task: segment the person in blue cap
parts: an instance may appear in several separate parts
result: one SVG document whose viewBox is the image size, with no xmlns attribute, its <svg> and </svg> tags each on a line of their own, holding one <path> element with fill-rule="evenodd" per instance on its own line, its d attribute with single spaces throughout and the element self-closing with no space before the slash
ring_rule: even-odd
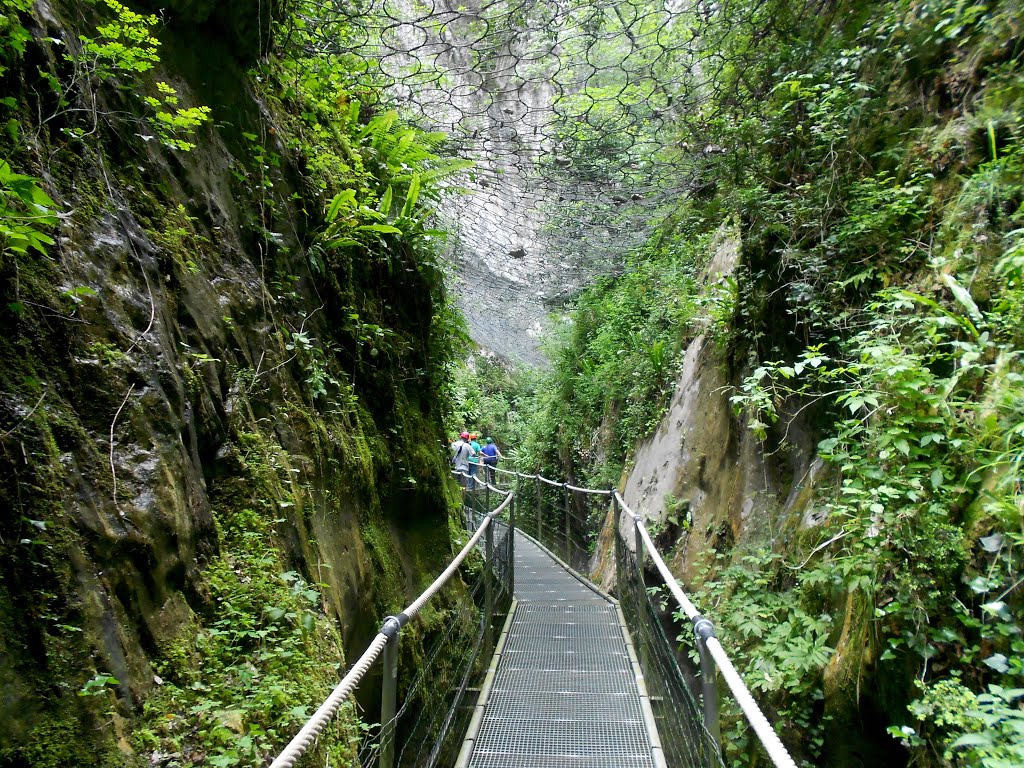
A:
<svg viewBox="0 0 1024 768">
<path fill-rule="evenodd" d="M 481 449 L 486 475 L 487 482 L 493 485 L 495 481 L 495 469 L 499 458 L 503 458 L 503 455 L 493 441 L 491 437 L 485 437 L 485 443 Z"/>
</svg>

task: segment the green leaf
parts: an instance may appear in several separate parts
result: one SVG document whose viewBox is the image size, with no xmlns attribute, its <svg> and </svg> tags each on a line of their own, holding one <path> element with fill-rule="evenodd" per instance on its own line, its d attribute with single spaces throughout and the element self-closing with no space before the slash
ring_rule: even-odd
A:
<svg viewBox="0 0 1024 768">
<path fill-rule="evenodd" d="M 955 740 L 951 746 L 954 750 L 959 747 L 972 746 L 980 746 L 992 744 L 992 736 L 985 733 L 967 733 Z"/>
<path fill-rule="evenodd" d="M 1002 654 L 998 653 L 992 655 L 992 656 L 982 660 L 982 663 L 994 670 L 1000 673 L 1006 673 L 1009 669 L 1009 664 L 1007 658 Z"/>
<path fill-rule="evenodd" d="M 391 208 L 393 196 L 393 189 L 391 185 L 388 185 L 381 199 L 378 209 L 379 213 L 383 216 L 387 216 Z"/>
<path fill-rule="evenodd" d="M 336 219 L 343 208 L 350 208 L 355 207 L 355 202 L 356 194 L 355 190 L 348 189 L 341 192 L 333 198 L 327 209 L 325 218 L 329 223 Z"/>
<path fill-rule="evenodd" d="M 380 224 L 369 224 L 356 227 L 356 231 L 367 231 L 376 232 L 384 234 L 403 234 L 402 230 L 390 225 Z"/>
<path fill-rule="evenodd" d="M 406 197 L 400 216 L 404 218 L 410 217 L 412 214 L 419 196 L 421 184 L 419 173 L 415 173 L 410 182 Z"/>
<path fill-rule="evenodd" d="M 999 551 L 1003 544 L 1003 538 L 1001 534 L 997 533 L 984 537 L 979 539 L 979 543 L 986 552 L 995 553 Z"/>
<path fill-rule="evenodd" d="M 285 609 L 273 606 L 268 606 L 265 610 L 266 615 L 270 618 L 271 621 L 277 621 L 284 617 L 286 612 Z"/>
<path fill-rule="evenodd" d="M 967 311 L 969 315 L 976 325 L 981 325 L 984 321 L 984 317 L 968 291 L 951 275 L 947 274 L 942 274 L 942 279 L 957 300 Z"/>
</svg>

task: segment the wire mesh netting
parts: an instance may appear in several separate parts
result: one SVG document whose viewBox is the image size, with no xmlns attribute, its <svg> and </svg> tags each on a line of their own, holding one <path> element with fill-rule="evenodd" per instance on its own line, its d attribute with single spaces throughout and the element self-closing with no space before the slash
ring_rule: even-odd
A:
<svg viewBox="0 0 1024 768">
<path fill-rule="evenodd" d="M 658 0 L 370 0 L 309 2 L 303 22 L 319 50 L 345 57 L 355 97 L 369 99 L 379 91 L 413 123 L 448 135 L 447 153 L 475 164 L 449 183 L 463 192 L 446 198 L 438 211 L 445 228 L 457 234 L 450 244 L 462 284 L 458 293 L 474 338 L 506 356 L 530 363 L 541 362 L 536 341 L 544 316 L 599 275 L 620 272 L 625 253 L 645 240 L 652 226 L 681 195 L 701 189 L 701 159 L 722 152 L 714 137 L 715 110 L 728 109 L 730 91 L 749 87 L 742 76 L 745 60 L 757 54 L 758 30 L 773 23 L 769 5 L 728 0 L 681 2 Z M 729 48 L 726 36 L 742 25 L 751 29 L 745 49 Z"/>
<path fill-rule="evenodd" d="M 647 685 L 667 762 L 674 768 L 713 768 L 724 764 L 714 739 L 704 727 L 702 713 L 691 687 L 694 677 L 683 672 L 676 653 L 676 644 L 669 639 L 662 620 L 662 612 L 655 605 L 646 587 L 634 553 L 623 539 L 620 533 L 616 533 L 616 554 L 618 597 L 634 642 Z"/>
<path fill-rule="evenodd" d="M 447 601 L 440 633 L 424 644 L 425 652 L 412 669 L 399 667 L 399 680 L 409 682 L 399 686 L 400 702 L 391 730 L 376 727 L 367 736 L 359 753 L 359 765 L 365 768 L 378 765 L 381 752 L 389 742 L 394 745 L 395 765 L 404 768 L 429 768 L 454 764 L 475 705 L 480 685 L 494 650 L 494 638 L 511 605 L 513 584 L 514 529 L 507 521 L 496 519 L 492 522 L 490 534 L 482 538 L 478 547 L 479 557 L 468 559 L 463 567 L 463 582 L 468 588 L 468 595 Z M 504 500 L 504 495 L 464 492 L 464 521 L 468 532 L 475 532 L 485 516 Z M 488 539 L 492 555 L 487 558 Z"/>
</svg>

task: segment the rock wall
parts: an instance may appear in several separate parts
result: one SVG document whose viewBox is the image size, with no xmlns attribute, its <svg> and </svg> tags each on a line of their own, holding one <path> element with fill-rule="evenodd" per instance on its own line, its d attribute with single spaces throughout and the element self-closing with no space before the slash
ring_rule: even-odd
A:
<svg viewBox="0 0 1024 768">
<path fill-rule="evenodd" d="M 764 446 L 735 415 L 729 397 L 739 380 L 728 351 L 720 346 L 710 330 L 695 337 L 685 349 L 669 408 L 654 433 L 640 442 L 622 481 L 622 495 L 628 505 L 644 519 L 671 568 L 684 583 L 699 584 L 713 554 L 745 541 L 771 541 L 807 503 L 809 489 L 820 473 L 821 461 L 814 459 L 814 444 L 801 419 L 786 419 L 781 427 L 800 448 L 767 454 Z M 724 228 L 718 235 L 702 278 L 704 293 L 733 274 L 739 263 L 742 245 L 734 233 Z M 612 521 L 608 520 L 592 564 L 593 571 L 607 589 L 615 586 Z M 626 517 L 618 522 L 625 541 L 633 548 L 632 522 Z"/>
<path fill-rule="evenodd" d="M 0 635 L 0 766 L 181 765 L 221 758 L 256 765 L 303 719 L 288 708 L 315 706 L 333 683 L 344 652 L 360 652 L 384 615 L 401 607 L 449 558 L 447 485 L 434 358 L 441 290 L 413 253 L 402 254 L 409 268 L 397 270 L 371 254 L 315 272 L 307 256 L 326 198 L 312 183 L 276 101 L 222 28 L 232 23 L 227 5 L 212 22 L 163 28 L 159 78 L 172 83 L 185 103 L 211 105 L 215 128 L 202 130 L 191 153 L 161 149 L 128 117 L 133 104 L 124 82 L 95 93 L 98 118 L 92 134 L 69 138 L 84 121 L 61 105 L 33 73 L 68 76 L 63 50 L 94 24 L 93 10 L 41 1 L 23 20 L 31 34 L 22 65 L 4 76 L 5 91 L 16 94 L 20 139 L 4 148 L 15 170 L 38 177 L 63 214 L 47 254 L 3 252 L 0 269 Z M 272 703 L 193 709 L 197 701 L 252 697 L 271 688 L 268 669 L 281 676 Z M 320 748 L 338 759 L 351 749 L 353 714 Z M 390 329 L 391 345 L 365 341 L 353 327 L 352 317 Z M 236 632 L 248 622 L 253 636 L 228 646 L 216 633 Z M 295 649 L 263 665 L 264 647 Z M 217 648 L 246 652 L 239 658 L 211 658 Z M 252 668 L 244 692 L 235 672 Z"/>
</svg>

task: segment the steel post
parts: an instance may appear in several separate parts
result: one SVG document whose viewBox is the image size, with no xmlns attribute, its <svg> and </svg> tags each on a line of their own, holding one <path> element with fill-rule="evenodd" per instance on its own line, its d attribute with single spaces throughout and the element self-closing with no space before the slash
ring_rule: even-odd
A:
<svg viewBox="0 0 1024 768">
<path fill-rule="evenodd" d="M 486 475 L 484 481 L 485 495 L 485 506 L 484 510 L 485 514 L 489 514 L 491 510 L 490 509 L 490 484 L 486 480 Z"/>
<path fill-rule="evenodd" d="M 491 653 L 489 649 L 493 648 L 493 625 L 494 609 L 493 578 L 494 556 L 493 519 L 487 526 L 485 533 L 485 565 L 484 569 L 485 607 L 484 647 Z"/>
<path fill-rule="evenodd" d="M 541 482 L 538 475 L 535 479 L 536 503 L 536 521 L 537 525 L 536 532 L 536 538 L 543 543 L 542 518 L 542 499 Z"/>
<path fill-rule="evenodd" d="M 637 576 L 641 589 L 645 589 L 644 570 L 645 549 L 640 527 L 642 523 L 638 514 L 633 517 L 634 523 L 635 545 L 635 554 L 637 569 Z"/>
<path fill-rule="evenodd" d="M 715 679 L 715 662 L 707 648 L 706 639 L 715 636 L 712 622 L 706 618 L 698 615 L 693 620 L 696 643 L 699 655 L 701 671 L 702 701 L 705 727 L 720 749 L 721 739 L 719 716 L 718 691 Z"/>
<path fill-rule="evenodd" d="M 379 763 L 380 768 L 393 768 L 395 760 L 395 718 L 397 707 L 398 644 L 400 638 L 397 633 L 392 636 L 384 647 L 382 660 L 383 671 L 381 707 L 381 721 Z"/>
<path fill-rule="evenodd" d="M 565 562 L 572 566 L 570 546 L 571 539 L 570 512 L 570 507 L 571 503 L 569 490 L 566 483 L 562 484 L 564 499 L 565 525 Z"/>
<path fill-rule="evenodd" d="M 508 588 L 510 596 L 514 595 L 515 575 L 515 536 L 516 514 L 516 506 L 518 502 L 518 495 L 513 495 L 512 501 L 510 505 L 509 524 L 509 538 L 507 572 Z M 517 490 L 519 485 L 517 476 Z"/>
<path fill-rule="evenodd" d="M 615 489 L 613 488 L 610 495 L 613 521 L 615 528 L 615 539 L 614 537 L 616 572 L 616 581 L 620 586 L 624 583 L 622 578 L 621 565 L 622 558 L 620 549 L 621 527 L 621 509 L 618 504 L 615 494 Z"/>
</svg>

